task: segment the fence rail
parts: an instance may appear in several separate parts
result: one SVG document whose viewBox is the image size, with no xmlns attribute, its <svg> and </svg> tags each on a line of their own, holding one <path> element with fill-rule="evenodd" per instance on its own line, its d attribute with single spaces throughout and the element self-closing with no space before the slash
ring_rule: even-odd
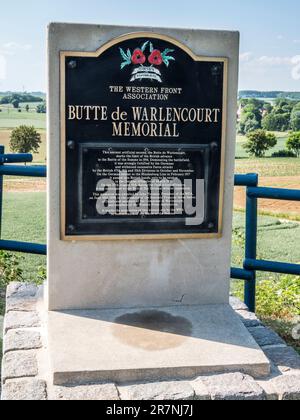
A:
<svg viewBox="0 0 300 420">
<path fill-rule="evenodd" d="M 285 274 L 300 275 L 300 265 L 279 262 L 260 260 L 257 259 L 257 240 L 258 218 L 258 199 L 270 199 L 294 201 L 300 201 L 300 190 L 293 190 L 262 187 L 258 187 L 258 176 L 255 174 L 250 174 L 246 175 L 235 175 L 235 186 L 246 186 L 246 234 L 245 257 L 243 269 L 237 268 L 232 268 L 231 273 L 231 278 L 245 280 L 245 302 L 251 311 L 255 312 L 256 302 L 256 271 L 271 272 Z"/>
<path fill-rule="evenodd" d="M 257 174 L 249 174 L 245 175 L 235 175 L 234 185 L 246 187 L 246 233 L 245 258 L 243 268 L 232 267 L 231 272 L 231 278 L 245 281 L 245 302 L 251 311 L 255 313 L 256 295 L 256 271 L 272 272 L 286 274 L 300 275 L 300 265 L 277 262 L 271 261 L 257 260 L 257 237 L 258 215 L 258 198 L 294 201 L 300 201 L 300 190 L 293 190 L 272 188 L 258 187 L 259 178 Z M 17 163 L 28 163 L 32 162 L 32 155 L 28 154 L 5 154 L 4 146 L 0 146 L 0 233 L 1 235 L 3 192 L 3 176 L 46 177 L 46 166 L 29 166 L 11 165 Z M 14 241 L 4 240 L 0 240 L 0 250 L 27 253 L 39 255 L 46 255 L 47 251 L 46 245 Z"/>
</svg>

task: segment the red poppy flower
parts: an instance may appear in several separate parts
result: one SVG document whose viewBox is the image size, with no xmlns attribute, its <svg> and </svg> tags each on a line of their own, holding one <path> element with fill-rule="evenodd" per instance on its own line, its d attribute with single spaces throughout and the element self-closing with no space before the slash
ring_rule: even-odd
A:
<svg viewBox="0 0 300 420">
<path fill-rule="evenodd" d="M 132 55 L 132 60 L 133 64 L 137 65 L 140 64 L 144 64 L 146 60 L 146 58 L 142 50 L 138 49 L 136 51 L 135 49 L 133 56 Z"/>
<path fill-rule="evenodd" d="M 163 60 L 161 52 L 158 50 L 154 50 L 151 54 L 149 58 L 149 60 L 150 64 L 160 66 L 163 62 Z"/>
</svg>

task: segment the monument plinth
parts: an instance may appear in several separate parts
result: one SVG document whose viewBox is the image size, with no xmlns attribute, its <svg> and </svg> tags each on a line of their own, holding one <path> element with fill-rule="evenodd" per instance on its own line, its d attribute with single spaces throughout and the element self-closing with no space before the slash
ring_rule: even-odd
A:
<svg viewBox="0 0 300 420">
<path fill-rule="evenodd" d="M 263 376 L 269 373 L 269 362 L 229 306 L 237 86 L 238 76 L 239 34 L 234 32 L 202 31 L 61 24 L 50 24 L 49 29 L 49 88 L 48 155 L 49 159 L 48 202 L 48 330 L 53 379 L 56 384 L 96 381 L 129 381 L 192 377 L 198 374 L 240 370 L 255 376 Z"/>
</svg>

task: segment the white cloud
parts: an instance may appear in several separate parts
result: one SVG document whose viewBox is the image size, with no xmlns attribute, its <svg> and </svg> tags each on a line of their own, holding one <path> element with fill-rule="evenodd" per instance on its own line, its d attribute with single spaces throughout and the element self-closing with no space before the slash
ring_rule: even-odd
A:
<svg viewBox="0 0 300 420">
<path fill-rule="evenodd" d="M 295 39 L 293 42 L 296 44 L 300 44 L 300 39 Z"/>
<path fill-rule="evenodd" d="M 257 59 L 257 62 L 263 64 L 263 65 L 274 66 L 291 65 L 292 63 L 292 57 L 272 56 L 262 56 Z"/>
<path fill-rule="evenodd" d="M 5 80 L 6 78 L 6 58 L 2 55 L 0 55 L 0 80 Z"/>
<path fill-rule="evenodd" d="M 297 81 L 300 80 L 300 56 L 296 56 L 292 58 L 292 64 L 294 65 L 292 69 L 292 78 Z"/>
<path fill-rule="evenodd" d="M 244 52 L 246 53 L 242 53 L 240 56 L 240 61 L 243 62 L 249 62 L 253 56 L 253 53 L 251 52 Z"/>
<path fill-rule="evenodd" d="M 270 67 L 291 67 L 293 64 L 293 57 L 291 56 L 263 56 L 257 57 L 251 53 L 245 53 L 240 55 L 240 62 L 246 67 L 250 68 L 255 67 L 264 68 L 266 69 Z"/>
<path fill-rule="evenodd" d="M 0 48 L 1 53 L 7 55 L 14 55 L 19 52 L 24 51 L 29 51 L 32 49 L 32 45 L 30 44 L 22 44 L 14 42 L 10 42 L 2 45 Z"/>
<path fill-rule="evenodd" d="M 289 80 L 300 81 L 300 55 L 294 56 L 256 56 L 249 53 L 245 53 L 240 55 L 241 73 L 243 78 L 250 81 L 257 80 L 264 80 L 264 85 L 271 81 L 280 78 L 283 80 Z"/>
<path fill-rule="evenodd" d="M 283 35 L 278 35 L 277 38 L 277 40 L 284 40 L 285 39 Z"/>
</svg>

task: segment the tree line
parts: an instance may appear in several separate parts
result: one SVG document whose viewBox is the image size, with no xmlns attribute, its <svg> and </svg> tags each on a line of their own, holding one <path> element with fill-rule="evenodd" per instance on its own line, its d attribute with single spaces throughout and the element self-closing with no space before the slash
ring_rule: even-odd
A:
<svg viewBox="0 0 300 420">
<path fill-rule="evenodd" d="M 13 93 L 7 95 L 0 98 L 0 105 L 6 105 L 11 104 L 15 109 L 19 109 L 19 112 L 21 112 L 20 108 L 20 104 L 23 103 L 39 103 L 36 108 L 36 112 L 39 113 L 46 113 L 46 104 L 43 98 L 26 93 L 22 94 L 17 93 Z M 25 108 L 28 113 L 30 109 L 30 108 L 28 104 L 27 104 Z"/>
<path fill-rule="evenodd" d="M 260 91 L 247 90 L 243 91 L 239 91 L 239 98 L 256 98 L 275 99 L 279 98 L 286 99 L 284 98 L 293 99 L 299 101 L 300 101 L 300 92 L 295 92 L 275 91 Z"/>
<path fill-rule="evenodd" d="M 238 129 L 240 134 L 245 134 L 258 129 L 263 129 L 269 131 L 280 131 L 282 132 L 290 130 L 295 131 L 300 131 L 300 102 L 287 99 L 276 99 L 274 106 L 273 104 L 252 98 L 250 99 L 243 99 L 239 100 L 240 118 Z"/>
<path fill-rule="evenodd" d="M 34 103 L 39 102 L 43 102 L 43 98 L 26 93 L 21 94 L 17 93 L 14 93 L 7 95 L 0 98 L 0 104 L 4 105 L 5 104 L 13 104 L 17 102 L 18 104 L 23 103 L 30 102 Z"/>
<path fill-rule="evenodd" d="M 277 142 L 276 136 L 269 132 L 280 132 L 291 131 L 286 144 L 287 149 L 279 152 L 274 157 L 300 157 L 300 102 L 288 99 L 284 99 L 278 98 L 273 105 L 258 99 L 251 98 L 249 99 L 241 99 L 239 102 L 239 109 L 240 113 L 239 118 L 238 131 L 240 134 L 247 135 L 247 141 L 243 146 L 249 154 L 257 157 L 261 157 L 265 155 L 266 151 L 276 146 Z"/>
</svg>

